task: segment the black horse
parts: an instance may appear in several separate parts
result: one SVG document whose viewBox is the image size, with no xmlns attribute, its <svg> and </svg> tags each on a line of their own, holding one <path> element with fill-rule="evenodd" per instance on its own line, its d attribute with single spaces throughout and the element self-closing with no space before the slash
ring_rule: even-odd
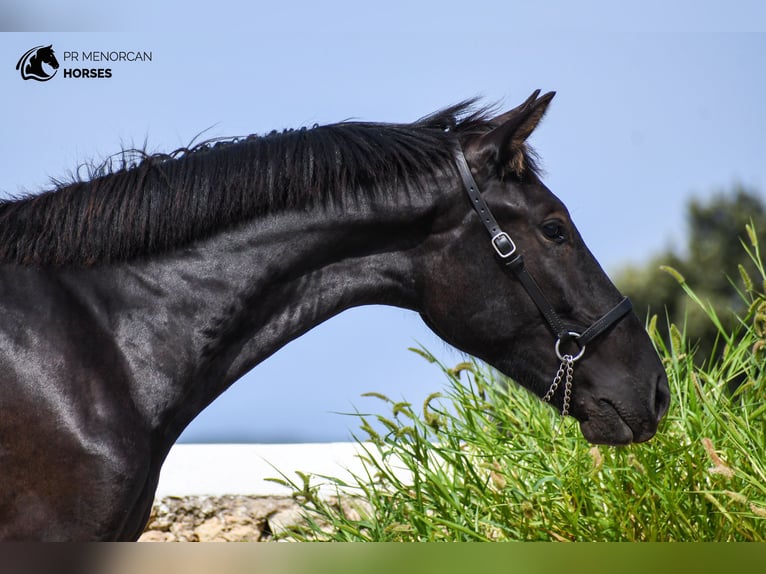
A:
<svg viewBox="0 0 766 574">
<path fill-rule="evenodd" d="M 526 142 L 554 95 L 536 92 L 518 108 L 497 117 L 466 102 L 411 124 L 344 123 L 205 145 L 171 154 L 149 156 L 86 181 L 77 181 L 38 195 L 0 203 L 0 538 L 52 540 L 137 539 L 149 515 L 161 465 L 174 442 L 190 421 L 238 378 L 294 338 L 345 309 L 364 304 L 386 304 L 414 310 L 447 342 L 490 363 L 538 395 L 544 396 L 559 365 L 572 369 L 582 346 L 589 343 L 572 376 L 546 398 L 578 419 L 588 441 L 620 445 L 652 438 L 670 400 L 665 372 L 643 327 L 583 243 L 563 204 L 542 184 Z"/>
</svg>

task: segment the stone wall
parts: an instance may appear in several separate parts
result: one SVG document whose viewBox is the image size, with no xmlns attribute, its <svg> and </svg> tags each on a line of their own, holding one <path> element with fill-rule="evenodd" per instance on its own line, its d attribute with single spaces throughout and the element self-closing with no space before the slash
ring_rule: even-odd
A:
<svg viewBox="0 0 766 574">
<path fill-rule="evenodd" d="M 302 512 L 296 503 L 289 497 L 274 497 L 235 495 L 201 496 L 165 497 L 155 501 L 149 521 L 140 541 L 166 542 L 179 541 L 220 541 L 241 542 L 270 541 L 277 535 L 284 533 L 289 527 L 300 524 L 302 520 Z"/>
</svg>

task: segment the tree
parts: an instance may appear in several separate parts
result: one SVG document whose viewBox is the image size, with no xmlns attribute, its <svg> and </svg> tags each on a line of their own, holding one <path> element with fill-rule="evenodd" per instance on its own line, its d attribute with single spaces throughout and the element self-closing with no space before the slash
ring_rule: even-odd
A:
<svg viewBox="0 0 766 574">
<path fill-rule="evenodd" d="M 766 234 L 766 206 L 758 193 L 736 185 L 729 193 L 720 192 L 705 200 L 691 199 L 687 206 L 688 243 L 682 253 L 670 250 L 655 256 L 644 266 L 627 266 L 616 274 L 616 283 L 632 300 L 639 316 L 647 319 L 653 315 L 659 315 L 658 328 L 667 341 L 669 335 L 666 317 L 680 328 L 685 326 L 687 338 L 699 344 L 698 359 L 703 360 L 713 351 L 716 340 L 716 330 L 702 310 L 689 302 L 676 277 L 662 267 L 675 269 L 703 300 L 709 302 L 714 308 L 725 328 L 732 328 L 736 320 L 735 313 L 743 313 L 745 304 L 738 294 L 743 285 L 738 266 L 742 265 L 752 278 L 758 276 L 743 246 L 743 242 L 747 243 L 746 225 L 752 222 L 763 245 Z"/>
</svg>

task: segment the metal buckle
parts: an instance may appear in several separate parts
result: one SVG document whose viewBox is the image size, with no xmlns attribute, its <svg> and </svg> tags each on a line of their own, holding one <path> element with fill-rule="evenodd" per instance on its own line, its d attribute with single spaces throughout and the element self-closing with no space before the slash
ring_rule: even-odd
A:
<svg viewBox="0 0 766 574">
<path fill-rule="evenodd" d="M 565 357 L 569 357 L 573 363 L 581 359 L 585 352 L 586 346 L 584 345 L 579 347 L 579 351 L 575 356 L 569 355 L 562 355 L 561 352 L 560 347 L 562 340 L 561 338 L 557 338 L 555 345 L 555 351 L 556 355 L 560 361 L 566 361 Z M 568 334 L 572 340 L 576 343 L 580 337 L 580 333 L 569 331 Z"/>
<path fill-rule="evenodd" d="M 491 242 L 494 249 L 500 258 L 505 259 L 513 255 L 516 251 L 516 245 L 507 233 L 501 231 L 501 232 L 492 237 Z M 503 250 L 498 243 L 499 240 L 503 240 L 507 241 L 510 245 L 510 250 L 506 251 Z"/>
</svg>

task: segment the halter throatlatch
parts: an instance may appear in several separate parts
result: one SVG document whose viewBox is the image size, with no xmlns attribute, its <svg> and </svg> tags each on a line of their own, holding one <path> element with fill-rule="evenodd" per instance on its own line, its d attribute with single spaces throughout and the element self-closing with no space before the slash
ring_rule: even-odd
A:
<svg viewBox="0 0 766 574">
<path fill-rule="evenodd" d="M 456 164 L 472 206 L 490 235 L 491 244 L 500 262 L 506 269 L 510 270 L 536 305 L 556 339 L 554 350 L 561 364 L 552 384 L 543 397 L 543 401 L 550 402 L 563 379 L 564 385 L 564 394 L 562 415 L 568 415 L 571 396 L 574 364 L 584 356 L 586 345 L 624 317 L 633 307 L 627 296 L 600 318 L 583 330 L 564 323 L 537 283 L 525 268 L 523 257 L 511 237 L 501 229 L 481 194 L 480 190 L 473 177 L 462 149 L 457 145 L 456 156 Z M 561 345 L 571 341 L 577 345 L 578 351 L 572 354 L 562 352 Z"/>
</svg>

